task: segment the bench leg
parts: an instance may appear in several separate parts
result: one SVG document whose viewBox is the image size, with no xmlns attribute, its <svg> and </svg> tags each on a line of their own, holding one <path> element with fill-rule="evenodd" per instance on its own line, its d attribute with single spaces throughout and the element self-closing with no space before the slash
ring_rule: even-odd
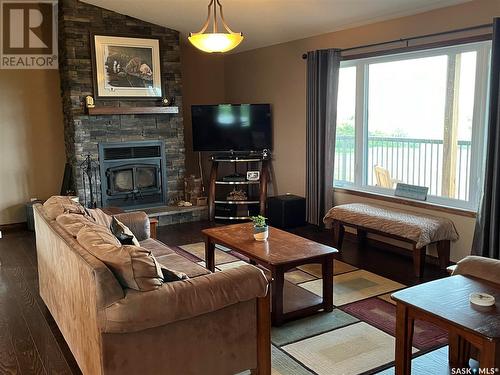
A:
<svg viewBox="0 0 500 375">
<path fill-rule="evenodd" d="M 340 250 L 342 246 L 344 235 L 345 229 L 343 225 L 339 222 L 334 220 L 332 224 L 333 226 L 334 246 L 336 246 L 336 248 Z"/>
<path fill-rule="evenodd" d="M 366 245 L 367 233 L 366 231 L 358 228 L 357 231 L 357 236 L 358 244 L 359 248 L 364 249 Z"/>
<path fill-rule="evenodd" d="M 446 269 L 448 266 L 450 262 L 450 241 L 448 240 L 442 240 L 444 241 L 439 241 L 437 244 L 437 249 L 440 267 L 442 269 Z"/>
<path fill-rule="evenodd" d="M 425 261 L 426 251 L 426 247 L 421 248 L 417 249 L 415 245 L 413 245 L 413 256 L 414 272 L 416 277 L 420 278 L 423 276 Z"/>
</svg>

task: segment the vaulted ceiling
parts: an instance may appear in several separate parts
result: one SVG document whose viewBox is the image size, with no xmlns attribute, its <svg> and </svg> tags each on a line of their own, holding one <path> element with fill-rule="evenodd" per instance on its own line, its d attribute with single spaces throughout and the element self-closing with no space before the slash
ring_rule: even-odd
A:
<svg viewBox="0 0 500 375">
<path fill-rule="evenodd" d="M 276 44 L 379 21 L 418 13 L 466 2 L 471 0 L 221 0 L 226 20 L 233 31 L 243 32 L 245 40 L 235 51 L 242 51 Z M 190 32 L 197 32 L 206 19 L 208 0 L 82 0 L 82 1 L 163 26 L 178 30 L 185 36 Z"/>
</svg>

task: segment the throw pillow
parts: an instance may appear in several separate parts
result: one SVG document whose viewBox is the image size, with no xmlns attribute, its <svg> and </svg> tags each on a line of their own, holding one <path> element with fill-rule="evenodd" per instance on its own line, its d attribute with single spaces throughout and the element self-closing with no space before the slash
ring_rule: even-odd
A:
<svg viewBox="0 0 500 375">
<path fill-rule="evenodd" d="M 109 215 L 105 213 L 102 209 L 98 208 L 94 209 L 90 209 L 88 210 L 90 215 L 94 221 L 98 224 L 103 226 L 107 228 L 110 228 L 112 220 L 112 216 Z"/>
<path fill-rule="evenodd" d="M 71 197 L 65 196 L 51 196 L 43 205 L 45 210 L 45 214 L 49 217 L 50 220 L 54 220 L 60 215 L 66 213 L 71 213 L 83 215 L 86 215 L 86 211 L 82 205 L 72 200 Z"/>
<path fill-rule="evenodd" d="M 77 241 L 89 252 L 109 267 L 123 287 L 143 291 L 148 291 L 156 289 L 162 285 L 164 277 L 161 268 L 159 264 L 149 250 L 140 247 L 127 245 L 122 246 L 116 238 L 111 233 L 101 226 L 93 225 L 82 228 L 77 236 Z"/>
<path fill-rule="evenodd" d="M 112 232 L 120 242 L 123 245 L 134 245 L 140 247 L 140 244 L 134 235 L 129 228 L 120 221 L 114 217 L 112 217 L 111 226 L 110 228 Z"/>
<path fill-rule="evenodd" d="M 86 225 L 92 224 L 88 217 L 80 214 L 75 214 L 67 213 L 59 215 L 56 219 L 56 222 L 68 233 L 75 238 L 80 230 Z"/>
</svg>

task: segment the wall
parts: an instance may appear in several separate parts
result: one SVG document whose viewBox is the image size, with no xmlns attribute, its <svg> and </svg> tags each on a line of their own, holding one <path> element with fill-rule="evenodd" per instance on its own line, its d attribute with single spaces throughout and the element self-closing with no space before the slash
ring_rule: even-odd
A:
<svg viewBox="0 0 500 375">
<path fill-rule="evenodd" d="M 224 74 L 224 55 L 210 54 L 202 52 L 193 47 L 184 37 L 181 41 L 181 68 L 183 80 L 183 88 L 184 110 L 183 114 L 184 120 L 184 128 L 186 155 L 186 171 L 188 175 L 193 174 L 200 176 L 198 164 L 198 154 L 193 152 L 192 143 L 191 110 L 191 105 L 202 104 L 212 104 L 223 103 L 225 99 Z M 208 154 L 203 153 L 202 158 L 204 166 L 204 170 L 209 170 Z"/>
<path fill-rule="evenodd" d="M 60 99 L 59 78 L 57 70 L 0 70 L 0 225 L 23 222 L 25 218 L 24 204 L 32 197 L 44 199 L 60 191 L 65 162 L 62 111 Z"/>
<path fill-rule="evenodd" d="M 407 17 L 400 18 L 277 45 L 250 51 L 228 55 L 225 59 L 225 88 L 226 100 L 230 102 L 269 102 L 273 104 L 274 127 L 274 166 L 279 193 L 289 192 L 300 195 L 305 195 L 306 116 L 306 61 L 301 58 L 302 53 L 312 50 L 332 47 L 345 48 L 413 36 L 490 23 L 495 15 L 500 15 L 500 0 L 476 0 L 467 3 Z M 462 240 L 454 244 L 452 248 L 453 259 L 457 259 L 468 253 L 472 239 L 473 220 L 453 215 L 452 219 L 461 230 Z M 336 194 L 334 199 L 338 202 L 344 202 L 346 198 Z"/>
<path fill-rule="evenodd" d="M 91 155 L 94 160 L 98 160 L 98 144 L 105 142 L 155 140 L 159 139 L 165 141 L 167 185 L 167 200 L 175 199 L 183 194 L 185 169 L 184 128 L 182 113 L 183 109 L 179 35 L 177 31 L 169 29 L 74 0 L 59 0 L 59 40 L 61 85 L 65 128 L 65 141 L 67 158 L 74 168 L 76 189 L 77 193 L 82 199 L 85 195 L 79 167 L 87 153 Z M 179 114 L 135 115 L 112 115 L 88 116 L 84 105 L 87 94 L 94 96 L 93 85 L 93 67 L 91 57 L 91 37 L 93 33 L 103 35 L 125 35 L 158 39 L 160 47 L 160 59 L 163 95 L 175 99 L 175 105 L 179 107 Z M 96 100 L 96 106 L 161 106 L 159 99 L 122 100 L 110 99 L 103 101 Z"/>
</svg>

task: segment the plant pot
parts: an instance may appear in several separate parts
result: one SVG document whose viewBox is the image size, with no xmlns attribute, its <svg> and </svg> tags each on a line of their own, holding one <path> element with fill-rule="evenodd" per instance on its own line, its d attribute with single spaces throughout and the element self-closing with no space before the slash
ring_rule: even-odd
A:
<svg viewBox="0 0 500 375">
<path fill-rule="evenodd" d="M 269 231 L 268 232 L 268 227 L 267 225 L 263 227 L 261 226 L 254 226 L 254 239 L 258 241 L 266 241 L 268 237 Z"/>
</svg>

